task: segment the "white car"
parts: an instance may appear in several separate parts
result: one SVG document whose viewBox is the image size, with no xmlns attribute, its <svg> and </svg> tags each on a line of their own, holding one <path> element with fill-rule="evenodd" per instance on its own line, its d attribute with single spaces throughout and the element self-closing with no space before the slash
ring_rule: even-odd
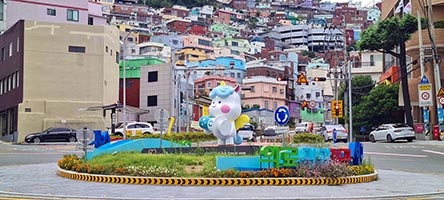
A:
<svg viewBox="0 0 444 200">
<path fill-rule="evenodd" d="M 408 142 L 412 142 L 416 137 L 415 138 L 415 133 L 412 127 L 408 126 L 407 124 L 401 123 L 397 123 L 393 124 L 383 124 L 374 130 L 369 134 L 369 138 L 371 142 L 382 141 L 393 142 L 396 140 L 404 139 L 408 141 Z"/>
<path fill-rule="evenodd" d="M 257 141 L 256 137 L 256 133 L 254 131 L 254 126 L 250 124 L 245 124 L 244 126 L 238 129 L 237 134 L 243 138 L 245 140 L 255 142 Z"/>
<path fill-rule="evenodd" d="M 126 130 L 129 131 L 135 131 L 135 133 L 149 134 L 153 134 L 155 131 L 152 125 L 152 124 L 144 122 L 128 122 L 126 125 Z M 123 124 L 116 128 L 115 131 L 114 135 L 123 137 Z"/>
<path fill-rule="evenodd" d="M 334 140 L 333 139 L 333 132 L 336 131 L 336 140 L 339 141 L 347 142 L 348 138 L 348 130 L 346 130 L 343 126 L 339 124 L 340 125 L 325 125 L 318 129 L 318 134 L 322 136 L 326 142 Z"/>
<path fill-rule="evenodd" d="M 295 132 L 298 133 L 307 133 L 312 131 L 310 130 L 312 127 L 312 123 L 308 122 L 302 122 L 298 124 L 295 128 Z"/>
</svg>

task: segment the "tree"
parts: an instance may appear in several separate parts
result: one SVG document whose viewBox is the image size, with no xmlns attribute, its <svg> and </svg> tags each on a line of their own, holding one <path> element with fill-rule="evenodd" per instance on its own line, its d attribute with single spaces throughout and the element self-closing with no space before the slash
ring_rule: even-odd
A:
<svg viewBox="0 0 444 200">
<path fill-rule="evenodd" d="M 386 123 L 393 123 L 403 121 L 403 113 L 402 108 L 398 106 L 398 98 L 399 84 L 391 84 L 389 85 L 383 84 L 373 88 L 367 96 L 363 96 L 360 105 L 353 105 L 353 124 L 354 130 L 359 130 L 359 127 L 363 126 L 368 130 L 369 128 L 376 127 L 381 124 Z"/>
<path fill-rule="evenodd" d="M 352 78 L 352 106 L 355 106 L 360 104 L 362 100 L 363 97 L 368 95 L 374 86 L 376 82 L 372 80 L 371 76 L 367 75 L 359 75 L 361 76 L 356 76 Z M 348 102 L 348 89 L 345 84 L 341 84 L 341 85 L 338 92 L 338 99 L 344 100 L 344 92 L 346 93 L 347 97 L 347 99 L 343 102 Z M 343 124 L 344 123 L 349 121 L 349 113 L 347 113 L 347 115 L 343 118 L 338 121 Z M 344 109 L 348 109 L 348 105 L 345 106 Z M 354 119 L 352 120 L 355 120 L 355 116 Z M 352 129 L 355 130 L 357 129 Z"/>
<path fill-rule="evenodd" d="M 365 50 L 376 51 L 390 54 L 399 59 L 401 75 L 403 96 L 405 107 L 405 113 L 407 124 L 413 127 L 413 119 L 411 111 L 411 105 L 408 87 L 406 57 L 405 42 L 410 39 L 412 33 L 414 33 L 417 29 L 417 18 L 407 14 L 400 17 L 396 16 L 380 21 L 376 24 L 372 25 L 361 33 L 361 39 L 358 43 L 359 50 L 363 51 Z M 396 46 L 400 49 L 399 53 L 395 52 Z"/>
</svg>

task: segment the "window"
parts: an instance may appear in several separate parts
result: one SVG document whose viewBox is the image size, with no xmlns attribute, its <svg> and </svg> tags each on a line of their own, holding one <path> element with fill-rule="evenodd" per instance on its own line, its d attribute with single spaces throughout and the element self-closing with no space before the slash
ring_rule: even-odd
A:
<svg viewBox="0 0 444 200">
<path fill-rule="evenodd" d="M 9 57 L 13 56 L 12 55 L 13 49 L 12 49 L 13 47 L 13 43 L 11 42 L 9 46 Z"/>
<path fill-rule="evenodd" d="M 18 71 L 15 73 L 16 77 L 16 85 L 18 88 L 20 84 L 19 83 L 19 72 Z"/>
<path fill-rule="evenodd" d="M 74 46 L 69 46 L 68 51 L 71 52 L 81 53 L 85 53 L 86 49 L 86 47 Z"/>
<path fill-rule="evenodd" d="M 3 93 L 3 80 L 0 80 L 0 95 L 4 94 Z"/>
<path fill-rule="evenodd" d="M 88 17 L 88 25 L 94 25 L 94 18 L 92 17 Z"/>
<path fill-rule="evenodd" d="M 15 89 L 16 87 L 16 74 L 15 73 L 11 76 L 12 80 L 12 89 Z"/>
<path fill-rule="evenodd" d="M 157 106 L 157 96 L 153 95 L 154 96 L 148 96 L 147 99 L 147 105 L 148 107 Z"/>
<path fill-rule="evenodd" d="M 276 110 L 278 106 L 277 101 L 274 101 L 273 104 L 273 110 Z"/>
<path fill-rule="evenodd" d="M 78 10 L 74 10 L 68 9 L 67 12 L 67 20 L 70 21 L 74 21 L 78 22 L 79 20 L 79 12 Z"/>
<path fill-rule="evenodd" d="M 4 19 L 4 4 L 3 6 L 4 2 L 3 0 L 0 0 L 0 21 L 3 21 Z"/>
<path fill-rule="evenodd" d="M 251 86 L 250 89 L 251 87 L 251 92 L 255 92 L 255 86 Z"/>
<path fill-rule="evenodd" d="M 316 92 L 315 95 L 316 97 L 320 97 L 320 92 Z"/>
<path fill-rule="evenodd" d="M 56 10 L 54 9 L 48 8 L 47 11 L 47 15 L 52 16 L 56 16 Z"/>
<path fill-rule="evenodd" d="M 311 98 L 311 94 L 309 93 L 306 94 L 306 99 L 310 99 Z"/>
<path fill-rule="evenodd" d="M 238 46 L 238 42 L 233 41 L 232 44 L 232 46 Z"/>
<path fill-rule="evenodd" d="M 266 99 L 266 101 L 264 101 L 264 108 L 267 109 L 268 109 L 269 105 L 269 103 Z"/>
<path fill-rule="evenodd" d="M 280 89 L 280 94 L 284 94 L 285 89 L 284 91 L 284 89 Z"/>
<path fill-rule="evenodd" d="M 153 72 L 148 72 L 148 82 L 157 82 L 158 80 L 158 72 L 156 71 L 151 71 Z"/>
<path fill-rule="evenodd" d="M 1 60 L 4 61 L 6 57 L 6 51 L 4 46 L 1 50 Z"/>
<path fill-rule="evenodd" d="M 272 93 L 277 93 L 277 87 L 273 86 L 272 89 Z"/>
<path fill-rule="evenodd" d="M 370 66 L 375 66 L 375 56 L 374 55 L 370 55 Z"/>
<path fill-rule="evenodd" d="M 20 39 L 21 38 L 17 37 L 17 52 L 19 52 L 19 51 L 20 47 L 19 49 L 20 45 Z"/>
<path fill-rule="evenodd" d="M 207 88 L 211 88 L 211 82 L 208 82 L 207 84 Z"/>
<path fill-rule="evenodd" d="M 120 57 L 119 52 L 116 51 L 116 63 L 119 64 Z"/>
<path fill-rule="evenodd" d="M 105 52 L 108 53 L 108 46 L 105 47 Z"/>
<path fill-rule="evenodd" d="M 198 39 L 198 44 L 201 45 L 207 46 L 211 46 L 211 42 L 209 41 L 204 40 L 200 39 Z"/>
<path fill-rule="evenodd" d="M 173 45 L 177 45 L 179 43 L 178 40 L 174 40 L 172 41 Z"/>
</svg>

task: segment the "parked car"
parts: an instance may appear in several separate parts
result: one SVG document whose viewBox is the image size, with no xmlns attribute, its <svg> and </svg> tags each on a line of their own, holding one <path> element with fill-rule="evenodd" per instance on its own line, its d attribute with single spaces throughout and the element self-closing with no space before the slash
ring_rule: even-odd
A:
<svg viewBox="0 0 444 200">
<path fill-rule="evenodd" d="M 307 133 L 312 132 L 313 128 L 313 123 L 309 122 L 302 122 L 298 124 L 295 128 L 295 132 L 298 133 Z"/>
<path fill-rule="evenodd" d="M 318 129 L 318 134 L 322 136 L 326 142 L 334 140 L 333 139 L 333 135 L 334 129 L 336 132 L 336 140 L 339 141 L 347 142 L 348 138 L 348 130 L 346 130 L 343 126 L 339 124 L 340 125 L 325 125 Z"/>
<path fill-rule="evenodd" d="M 237 134 L 243 138 L 245 140 L 255 142 L 257 141 L 256 136 L 256 134 L 254 130 L 254 126 L 250 124 L 245 124 L 244 126 L 238 129 Z"/>
<path fill-rule="evenodd" d="M 126 130 L 129 131 L 135 131 L 135 133 L 150 134 L 152 134 L 156 131 L 155 130 L 152 125 L 152 124 L 144 122 L 128 122 L 126 125 Z M 115 131 L 114 135 L 123 137 L 123 122 L 119 127 L 115 129 Z"/>
<path fill-rule="evenodd" d="M 266 136 L 275 136 L 277 135 L 275 131 L 276 127 L 277 126 L 270 126 L 266 127 L 263 131 L 263 134 L 261 135 Z"/>
<path fill-rule="evenodd" d="M 42 142 L 69 142 L 73 143 L 77 141 L 76 134 L 77 132 L 78 131 L 70 128 L 58 127 L 51 127 L 41 132 L 29 134 L 25 137 L 25 142 L 38 144 Z"/>
<path fill-rule="evenodd" d="M 403 123 L 396 123 L 392 124 L 383 124 L 378 127 L 374 130 L 370 132 L 369 137 L 369 138 L 371 142 L 382 141 L 394 142 L 396 140 L 400 140 L 404 139 L 408 141 L 408 142 L 412 142 L 415 138 L 416 140 L 415 133 L 413 129 L 413 128 Z"/>
</svg>

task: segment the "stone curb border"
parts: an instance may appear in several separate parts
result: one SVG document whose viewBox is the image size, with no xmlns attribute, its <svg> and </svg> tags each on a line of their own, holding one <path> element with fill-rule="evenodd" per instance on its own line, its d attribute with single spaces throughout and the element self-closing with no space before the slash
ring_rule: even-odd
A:
<svg viewBox="0 0 444 200">
<path fill-rule="evenodd" d="M 128 176 L 106 175 L 79 173 L 62 169 L 58 167 L 57 171 L 57 175 L 65 178 L 77 180 L 97 182 L 117 183 L 126 184 L 164 185 L 193 186 L 272 186 L 307 185 L 329 185 L 352 184 L 376 181 L 378 178 L 378 173 L 368 174 L 368 175 L 333 178 L 293 178 L 289 177 L 267 178 L 192 178 L 170 177 L 148 177 Z"/>
</svg>

